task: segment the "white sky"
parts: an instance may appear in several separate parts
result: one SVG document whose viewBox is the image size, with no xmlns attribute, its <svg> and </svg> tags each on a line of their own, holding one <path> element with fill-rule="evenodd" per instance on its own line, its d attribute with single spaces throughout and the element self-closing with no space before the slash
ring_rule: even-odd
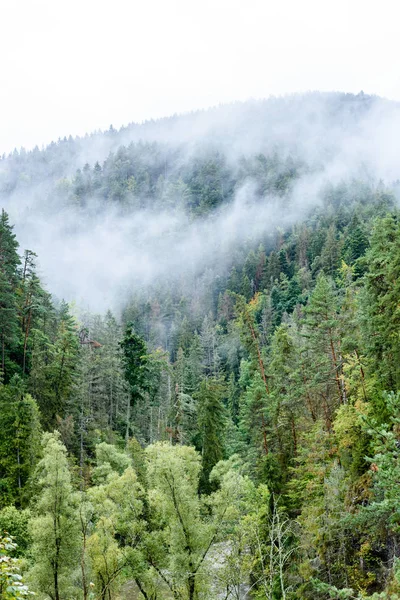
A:
<svg viewBox="0 0 400 600">
<path fill-rule="evenodd" d="M 143 120 L 236 100 L 310 90 L 335 90 L 372 93 L 400 100 L 400 3 L 391 0 L 0 0 L 0 153 L 21 146 L 30 148 L 70 134 L 74 135 Z"/>
</svg>

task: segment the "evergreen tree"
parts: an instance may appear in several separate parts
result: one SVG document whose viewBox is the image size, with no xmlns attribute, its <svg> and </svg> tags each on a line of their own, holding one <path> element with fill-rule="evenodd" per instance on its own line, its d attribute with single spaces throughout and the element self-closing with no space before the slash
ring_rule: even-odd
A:
<svg viewBox="0 0 400 600">
<path fill-rule="evenodd" d="M 14 291 L 18 280 L 18 273 L 17 269 L 21 262 L 18 253 L 19 244 L 13 231 L 13 227 L 9 222 L 8 214 L 2 209 L 0 220 L 0 271 L 6 278 Z"/>
<path fill-rule="evenodd" d="M 10 371 L 15 371 L 15 366 L 10 360 L 9 356 L 11 351 L 16 349 L 19 339 L 19 335 L 18 318 L 16 296 L 7 273 L 0 269 L 0 333 L 1 355 L 1 366 L 2 374 L 8 378 Z"/>
<path fill-rule="evenodd" d="M 38 402 L 42 415 L 42 422 L 46 428 L 54 427 L 58 417 L 62 418 L 66 417 L 71 408 L 70 404 L 71 396 L 75 384 L 79 345 L 76 323 L 69 313 L 68 304 L 62 303 L 57 316 L 57 327 L 53 341 L 39 330 L 35 330 L 33 337 L 31 381 L 32 392 Z"/>
<path fill-rule="evenodd" d="M 102 380 L 102 388 L 105 395 L 104 402 L 104 410 L 111 428 L 120 426 L 123 413 L 125 416 L 128 392 L 124 376 L 123 357 L 123 351 L 119 343 L 121 335 L 119 326 L 114 316 L 108 311 L 105 316 L 103 337 L 99 338 L 102 344 L 99 362 L 99 374 Z"/>
<path fill-rule="evenodd" d="M 198 425 L 199 448 L 202 458 L 202 471 L 200 485 L 200 490 L 209 492 L 211 489 L 209 478 L 212 469 L 218 462 L 224 458 L 224 435 L 226 427 L 226 417 L 223 399 L 226 391 L 222 381 L 215 378 L 210 378 L 202 381 L 197 395 L 198 405 L 197 415 Z"/>
<path fill-rule="evenodd" d="M 349 230 L 343 246 L 343 252 L 344 260 L 351 265 L 359 258 L 364 255 L 368 247 L 368 238 L 356 214 L 352 219 L 349 225 Z"/>
<path fill-rule="evenodd" d="M 332 281 L 322 274 L 317 277 L 316 286 L 305 309 L 304 328 L 302 334 L 305 340 L 305 344 L 303 352 L 303 362 L 307 384 L 319 397 L 320 413 L 324 415 L 329 429 L 334 411 L 340 403 L 345 401 L 345 390 L 342 377 L 342 360 L 340 348 L 339 323 L 337 308 L 337 298 Z"/>
<path fill-rule="evenodd" d="M 23 337 L 23 346 L 22 369 L 24 375 L 29 367 L 30 351 L 30 337 L 33 329 L 40 327 L 40 321 L 45 317 L 51 302 L 48 294 L 42 289 L 40 281 L 36 273 L 36 254 L 31 251 L 26 250 L 23 257 L 22 276 L 17 290 L 19 318 Z"/>
<path fill-rule="evenodd" d="M 130 388 L 130 403 L 128 401 L 126 423 L 126 441 L 128 441 L 131 424 L 130 423 L 131 406 L 138 402 L 144 392 L 147 388 L 147 383 L 146 379 L 148 363 L 147 349 L 144 340 L 134 332 L 132 324 L 127 326 L 125 335 L 121 343 L 121 347 L 124 354 L 123 362 L 124 366 L 125 376 Z"/>
<path fill-rule="evenodd" d="M 4 376 L 6 369 L 6 355 L 10 355 L 10 351 L 15 350 L 18 340 L 18 324 L 16 294 L 16 288 L 18 280 L 18 268 L 20 261 L 17 250 L 19 245 L 13 232 L 13 228 L 9 223 L 9 219 L 7 213 L 2 209 L 0 220 L 0 333 L 1 355 L 1 367 Z M 7 370 L 16 370 L 10 361 Z"/>
<path fill-rule="evenodd" d="M 340 265 L 341 242 L 338 239 L 336 229 L 332 224 L 327 231 L 326 240 L 321 252 L 321 266 L 324 271 L 326 275 L 334 276 L 336 272 Z"/>
<path fill-rule="evenodd" d="M 214 367 L 218 361 L 218 357 L 213 354 L 215 351 L 215 339 L 212 339 L 211 344 L 212 350 L 210 355 L 204 348 L 204 344 L 207 344 L 207 350 L 209 347 L 209 339 L 207 335 L 207 343 L 206 338 L 195 333 L 193 336 L 186 363 L 185 387 L 187 392 L 192 395 L 198 388 L 202 377 L 204 366 L 204 354 L 206 351 L 207 358 L 212 360 L 207 364 L 211 364 Z"/>
<path fill-rule="evenodd" d="M 201 343 L 203 350 L 203 364 L 206 375 L 217 377 L 220 358 L 218 357 L 217 342 L 217 335 L 211 315 L 208 315 L 204 318 L 200 334 Z"/>
<path fill-rule="evenodd" d="M 250 367 L 252 371 L 258 372 L 258 376 L 254 377 L 254 381 L 249 385 L 257 391 L 254 396 L 255 404 L 251 401 L 246 403 L 253 417 L 259 417 L 260 425 L 257 430 L 261 432 L 262 438 L 262 446 L 265 454 L 267 455 L 269 451 L 266 416 L 266 400 L 270 394 L 270 390 L 265 365 L 260 339 L 260 333 L 256 321 L 255 316 L 261 307 L 262 296 L 257 293 L 250 303 L 246 304 L 245 299 L 240 296 L 236 296 L 236 303 L 235 310 L 237 317 L 236 322 L 240 332 L 243 343 L 249 353 L 251 360 Z"/>
<path fill-rule="evenodd" d="M 0 456 L 1 486 L 0 501 L 3 506 L 10 503 L 14 503 L 20 506 L 26 503 L 29 493 L 27 488 L 39 457 L 40 449 L 40 440 L 41 430 L 39 420 L 39 411 L 36 403 L 31 396 L 25 393 L 23 382 L 15 375 L 9 386 L 1 386 L 0 393 L 1 410 L 0 415 L 0 426 L 2 433 L 0 448 Z"/>
<path fill-rule="evenodd" d="M 296 348 L 296 343 L 288 325 L 284 324 L 278 327 L 275 331 L 271 341 L 271 345 L 268 372 L 270 378 L 271 390 L 270 401 L 273 407 L 273 418 L 275 422 L 274 431 L 278 433 L 277 446 L 276 450 L 282 463 L 282 470 L 285 471 L 288 463 L 292 457 L 296 455 L 298 442 L 298 423 L 302 420 L 304 408 L 301 397 L 302 387 L 300 372 L 299 358 Z"/>
<path fill-rule="evenodd" d="M 400 382 L 400 371 L 398 366 L 400 354 L 399 333 L 400 315 L 398 299 L 400 292 L 400 227 L 396 218 L 391 216 L 377 221 L 371 240 L 371 246 L 366 256 L 368 268 L 365 278 L 365 292 L 362 298 L 362 318 L 365 342 L 369 353 L 373 361 L 374 368 L 379 375 L 383 386 L 388 390 L 394 390 Z"/>
</svg>

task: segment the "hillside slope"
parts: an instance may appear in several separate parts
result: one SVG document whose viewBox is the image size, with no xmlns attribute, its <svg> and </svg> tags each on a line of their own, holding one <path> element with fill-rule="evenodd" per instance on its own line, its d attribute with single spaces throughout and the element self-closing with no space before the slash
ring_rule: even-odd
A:
<svg viewBox="0 0 400 600">
<path fill-rule="evenodd" d="M 4 541 L 37 598 L 133 598 L 188 600 L 259 598 L 279 599 L 399 598 L 399 519 L 400 353 L 399 320 L 400 225 L 398 205 L 397 105 L 363 95 L 313 94 L 226 107 L 54 144 L 42 151 L 14 153 L 0 162 L 3 209 L 0 221 L 0 323 L 1 355 L 0 528 L 14 536 L 19 547 Z M 39 261 L 52 297 L 41 284 L 35 251 Z M 69 306 L 54 296 L 79 301 Z M 31 249 L 22 254 L 17 240 Z"/>
</svg>

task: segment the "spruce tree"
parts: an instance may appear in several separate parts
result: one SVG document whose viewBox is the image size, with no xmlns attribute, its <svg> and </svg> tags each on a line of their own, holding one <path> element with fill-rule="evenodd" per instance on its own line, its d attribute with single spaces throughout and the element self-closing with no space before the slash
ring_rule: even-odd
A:
<svg viewBox="0 0 400 600">
<path fill-rule="evenodd" d="M 334 411 L 345 400 L 345 390 L 342 375 L 342 359 L 340 349 L 340 326 L 337 296 L 333 282 L 321 273 L 317 279 L 316 285 L 305 310 L 302 334 L 305 340 L 303 355 L 304 374 L 308 383 L 319 398 L 320 413 L 324 416 L 329 429 Z"/>
<path fill-rule="evenodd" d="M 399 367 L 400 351 L 400 340 L 399 336 L 400 318 L 399 300 L 400 294 L 400 227 L 397 217 L 390 216 L 376 222 L 371 241 L 371 245 L 366 255 L 368 270 L 365 276 L 365 291 L 362 295 L 362 323 L 366 348 L 373 361 L 374 368 L 379 375 L 382 385 L 388 390 L 395 390 L 400 383 L 400 371 Z"/>
<path fill-rule="evenodd" d="M 202 470 L 200 484 L 201 491 L 210 492 L 212 487 L 209 481 L 209 476 L 213 468 L 224 456 L 224 436 L 226 425 L 226 413 L 223 401 L 225 393 L 225 387 L 219 378 L 210 378 L 202 381 L 198 392 L 196 396 L 198 403 L 198 410 L 197 414 L 199 437 L 199 448 L 202 458 Z"/>
<path fill-rule="evenodd" d="M 64 418 L 70 409 L 70 402 L 76 379 L 76 369 L 78 358 L 79 343 L 77 332 L 77 326 L 74 319 L 70 314 L 68 305 L 63 301 L 58 312 L 58 323 L 54 343 L 46 343 L 41 335 L 37 336 L 44 344 L 43 366 L 39 368 L 39 378 L 44 376 L 43 388 L 37 389 L 37 396 L 43 415 L 43 421 L 46 427 L 54 427 L 58 417 Z"/>
<path fill-rule="evenodd" d="M 9 357 L 10 351 L 16 348 L 19 340 L 19 335 L 18 318 L 16 296 L 9 279 L 7 275 L 4 271 L 0 270 L 0 342 L 1 364 L 1 369 L 3 376 L 7 379 L 11 370 L 15 370 L 15 366 L 10 362 Z"/>
<path fill-rule="evenodd" d="M 13 228 L 9 223 L 9 217 L 3 208 L 0 219 L 0 341 L 1 363 L 2 373 L 8 378 L 8 371 L 15 369 L 10 361 L 6 368 L 6 356 L 9 356 L 10 352 L 15 349 L 18 343 L 18 319 L 16 289 L 18 281 L 18 267 L 20 263 L 20 259 L 17 251 L 19 245 L 13 232 Z"/>
<path fill-rule="evenodd" d="M 131 410 L 131 406 L 137 403 L 147 388 L 147 368 L 148 360 L 146 344 L 142 338 L 134 332 L 133 324 L 129 324 L 126 329 L 125 335 L 121 343 L 121 347 L 123 351 L 123 361 L 125 376 L 130 388 L 130 401 L 127 405 L 126 426 L 125 438 L 127 443 L 129 438 L 131 423 L 130 424 Z"/>
<path fill-rule="evenodd" d="M 18 376 L 14 376 L 9 385 L 0 387 L 0 401 L 1 405 L 0 418 L 0 429 L 2 433 L 0 445 L 0 504 L 4 506 L 11 503 L 21 506 L 26 504 L 29 493 L 28 486 L 35 467 L 39 458 L 41 429 L 39 420 L 40 416 L 37 404 L 30 395 L 25 393 L 24 384 Z"/>
</svg>

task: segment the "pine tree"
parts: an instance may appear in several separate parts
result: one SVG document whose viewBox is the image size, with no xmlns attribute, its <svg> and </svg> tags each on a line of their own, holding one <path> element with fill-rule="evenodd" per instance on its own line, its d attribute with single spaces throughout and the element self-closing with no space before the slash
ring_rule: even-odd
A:
<svg viewBox="0 0 400 600">
<path fill-rule="evenodd" d="M 371 245 L 366 257 L 368 270 L 365 276 L 365 292 L 362 296 L 362 322 L 366 346 L 373 361 L 374 368 L 379 375 L 382 385 L 388 390 L 395 390 L 400 382 L 400 371 L 399 367 L 400 349 L 399 337 L 400 315 L 399 303 L 400 291 L 400 227 L 396 217 L 388 217 L 377 221 L 371 240 Z"/>
<path fill-rule="evenodd" d="M 0 496 L 2 505 L 14 503 L 20 506 L 25 504 L 29 493 L 27 487 L 39 457 L 40 451 L 40 440 L 41 430 L 39 420 L 39 413 L 37 405 L 30 395 L 26 395 L 23 382 L 15 375 L 9 385 L 0 387 L 0 401 L 1 405 L 0 418 L 0 428 L 2 432 L 0 447 L 0 467 L 1 477 Z"/>
<path fill-rule="evenodd" d="M 175 389 L 172 395 L 173 401 L 171 407 L 170 421 L 172 426 L 170 432 L 171 436 L 171 440 L 178 444 L 191 444 L 195 435 L 197 430 L 196 417 L 196 408 L 197 404 L 193 394 L 193 374 L 192 370 L 193 364 L 185 355 L 181 347 L 178 349 L 177 360 L 174 366 Z M 196 362 L 196 371 L 199 366 Z M 194 343 L 198 346 L 198 341 Z"/>
<path fill-rule="evenodd" d="M 218 357 L 217 343 L 217 336 L 214 324 L 211 315 L 207 315 L 203 321 L 200 336 L 201 343 L 203 350 L 203 364 L 206 375 L 217 377 L 220 358 Z"/>
<path fill-rule="evenodd" d="M 69 312 L 69 308 L 66 303 L 62 303 L 59 310 L 58 317 L 58 325 L 55 340 L 47 349 L 48 353 L 47 362 L 45 370 L 45 388 L 51 400 L 44 403 L 45 397 L 41 403 L 42 394 L 40 389 L 37 397 L 40 404 L 46 426 L 50 427 L 54 426 L 58 417 L 64 418 L 69 410 L 69 404 L 74 387 L 76 376 L 76 368 L 78 360 L 79 340 L 78 342 L 77 327 L 75 321 Z"/>
<path fill-rule="evenodd" d="M 18 253 L 19 245 L 13 232 L 13 226 L 10 226 L 8 214 L 2 209 L 0 220 L 0 270 L 7 278 L 14 290 L 18 280 L 18 274 L 17 269 L 21 262 Z"/>
<path fill-rule="evenodd" d="M 225 408 L 223 402 L 223 398 L 225 394 L 225 387 L 221 381 L 215 378 L 210 378 L 202 381 L 198 392 L 196 396 L 198 403 L 197 415 L 199 436 L 199 448 L 202 458 L 202 471 L 200 485 L 201 490 L 207 492 L 211 492 L 211 485 L 209 481 L 209 476 L 213 467 L 224 457 L 224 435 L 226 427 L 226 419 Z"/>
<path fill-rule="evenodd" d="M 348 229 L 348 234 L 346 237 L 343 247 L 343 252 L 344 260 L 351 265 L 359 258 L 364 255 L 368 247 L 368 238 L 356 215 L 355 214 L 350 223 Z"/>
<path fill-rule="evenodd" d="M 100 338 L 102 345 L 99 362 L 101 364 L 100 375 L 105 396 L 105 403 L 104 408 L 106 415 L 108 415 L 109 426 L 118 428 L 122 421 L 122 416 L 126 411 L 126 405 L 128 401 L 128 392 L 125 378 L 124 378 L 123 355 L 123 351 L 119 343 L 121 336 L 120 328 L 114 316 L 108 311 L 105 316 L 103 337 Z"/>
<path fill-rule="evenodd" d="M 205 339 L 196 333 L 193 336 L 186 363 L 186 381 L 185 386 L 188 393 L 192 395 L 198 388 L 202 377 L 204 365 L 203 363 L 204 345 Z M 218 356 L 212 356 L 210 364 L 214 366 L 218 359 Z M 215 343 L 212 348 L 215 352 Z"/>
<path fill-rule="evenodd" d="M 18 343 L 18 322 L 16 290 L 18 279 L 18 273 L 17 269 L 20 263 L 20 259 L 17 252 L 19 245 L 13 232 L 13 228 L 9 223 L 9 219 L 7 213 L 2 209 L 0 220 L 0 334 L 1 356 L 1 368 L 4 376 L 6 369 L 6 353 L 9 354 L 11 350 L 15 349 Z M 11 371 L 12 367 L 10 362 L 9 368 Z"/>
<path fill-rule="evenodd" d="M 275 424 L 274 431 L 278 433 L 277 448 L 282 465 L 283 471 L 292 457 L 296 455 L 299 435 L 297 430 L 298 424 L 302 420 L 304 408 L 301 396 L 302 387 L 301 382 L 299 358 L 295 341 L 287 324 L 283 324 L 276 329 L 271 340 L 271 345 L 268 369 L 271 391 L 270 404 L 273 409 L 273 417 Z"/>
<path fill-rule="evenodd" d="M 51 301 L 48 293 L 44 291 L 36 272 L 36 255 L 33 251 L 26 250 L 24 253 L 21 278 L 17 291 L 19 319 L 23 337 L 23 346 L 22 369 L 24 375 L 29 368 L 30 351 L 30 337 L 33 329 L 40 328 L 41 321 L 45 316 L 48 311 Z"/>
<path fill-rule="evenodd" d="M 148 358 L 146 345 L 143 339 L 135 333 L 132 324 L 129 324 L 126 329 L 125 335 L 121 343 L 121 347 L 124 354 L 123 362 L 124 366 L 125 376 L 130 388 L 130 402 L 127 403 L 126 430 L 125 438 L 128 443 L 130 429 L 131 425 L 130 421 L 131 411 L 131 406 L 137 403 L 147 388 L 147 383 L 146 379 L 147 375 Z"/>
<path fill-rule="evenodd" d="M 345 401 L 345 390 L 342 375 L 342 364 L 340 348 L 340 334 L 339 319 L 337 309 L 337 297 L 332 281 L 320 274 L 317 280 L 315 288 L 305 309 L 305 316 L 303 321 L 304 327 L 302 334 L 305 340 L 305 344 L 303 352 L 303 366 L 305 370 L 305 377 L 309 387 L 319 396 L 319 402 L 329 429 L 332 420 L 333 412 L 339 405 Z"/>
<path fill-rule="evenodd" d="M 236 303 L 235 310 L 237 317 L 236 323 L 239 329 L 243 344 L 248 351 L 251 359 L 251 369 L 258 371 L 259 377 L 254 377 L 254 385 L 257 390 L 255 396 L 257 409 L 254 412 L 253 416 L 258 416 L 260 420 L 260 426 L 257 430 L 261 431 L 262 439 L 262 447 L 266 456 L 269 451 L 269 447 L 267 431 L 267 425 L 265 415 L 266 401 L 270 393 L 270 391 L 262 349 L 259 330 L 256 322 L 255 315 L 261 308 L 262 302 L 262 294 L 256 294 L 250 303 L 246 304 L 245 299 L 241 296 L 235 296 Z"/>
<path fill-rule="evenodd" d="M 11 350 L 16 348 L 19 340 L 19 333 L 18 318 L 16 296 L 6 273 L 0 270 L 0 329 L 1 361 L 1 372 L 7 377 L 11 369 L 15 369 L 10 361 L 5 362 Z"/>
<path fill-rule="evenodd" d="M 331 225 L 328 230 L 326 235 L 326 239 L 325 243 L 321 252 L 321 265 L 326 275 L 334 276 L 336 272 L 340 265 L 340 257 L 342 244 L 338 238 L 336 230 L 334 225 Z"/>
</svg>

